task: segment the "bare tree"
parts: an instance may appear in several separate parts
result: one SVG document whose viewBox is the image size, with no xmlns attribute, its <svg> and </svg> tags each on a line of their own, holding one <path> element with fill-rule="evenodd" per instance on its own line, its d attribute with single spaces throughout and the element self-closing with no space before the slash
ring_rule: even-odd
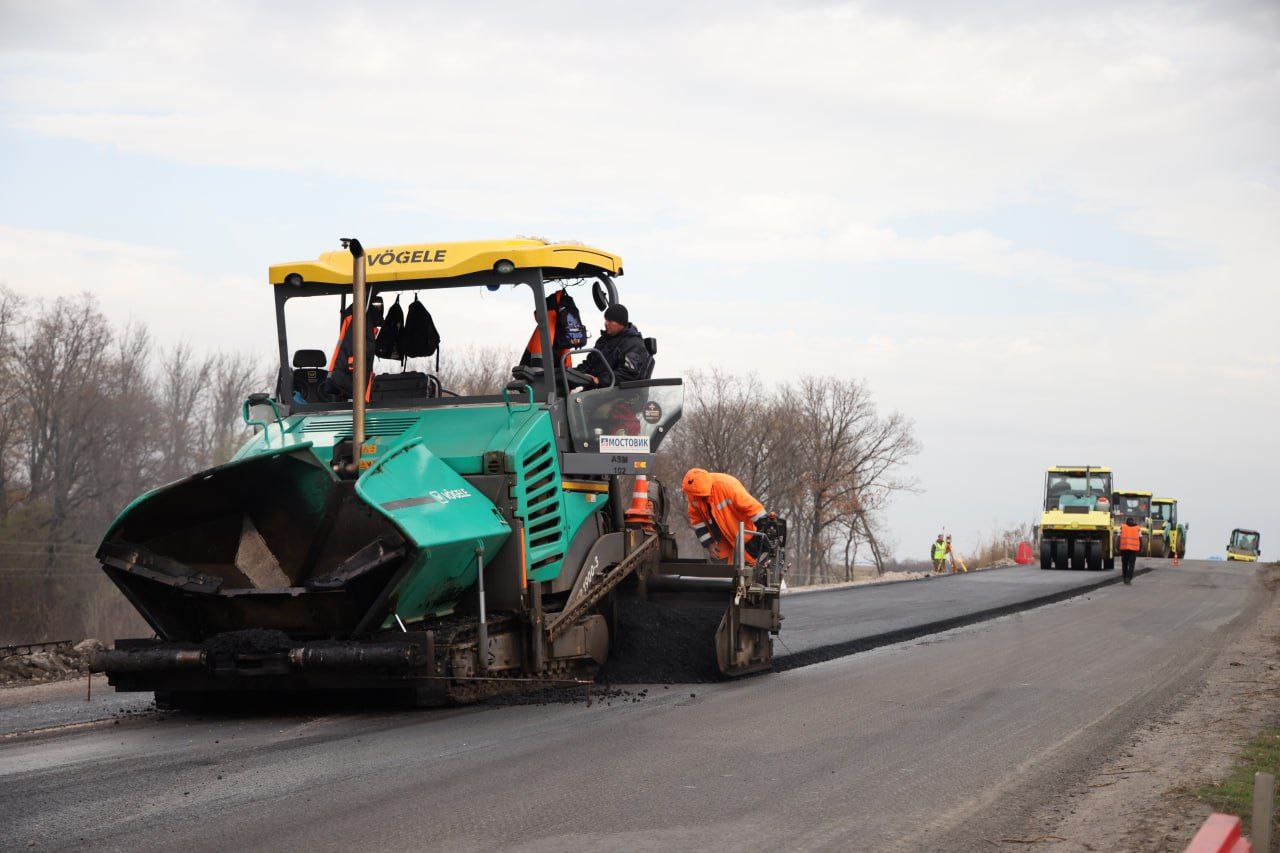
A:
<svg viewBox="0 0 1280 853">
<path fill-rule="evenodd" d="M 21 433 L 21 387 L 17 379 L 16 349 L 17 345 L 16 334 L 22 318 L 23 303 L 20 297 L 5 286 L 0 286 L 0 525 L 4 521 L 13 502 L 18 497 L 14 492 L 19 488 L 18 473 L 21 450 L 19 445 Z"/>
<path fill-rule="evenodd" d="M 54 541 L 60 541 L 69 531 L 71 519 L 84 517 L 86 505 L 103 494 L 104 484 L 88 475 L 100 469 L 106 449 L 100 439 L 101 424 L 107 419 L 113 382 L 106 356 L 111 347 L 112 333 L 91 295 L 84 295 L 79 302 L 63 298 L 41 309 L 33 318 L 27 335 L 17 348 L 17 369 L 26 418 L 26 453 L 31 498 L 41 499 L 49 510 L 46 523 Z"/>
<path fill-rule="evenodd" d="M 249 434 L 241 418 L 241 403 L 260 384 L 259 377 L 262 371 L 260 360 L 246 352 L 234 353 L 222 352 L 212 359 L 204 422 L 206 435 L 204 445 L 205 449 L 202 467 L 227 462 Z"/>
<path fill-rule="evenodd" d="M 864 383 L 830 377 L 808 377 L 795 384 L 770 389 L 753 376 L 741 377 L 713 371 L 691 375 L 683 417 L 655 465 L 660 477 L 673 486 L 689 466 L 732 473 L 770 509 L 788 517 L 791 533 L 794 582 L 807 583 L 842 577 L 850 580 L 860 547 L 865 543 L 880 572 L 887 557 L 877 518 L 895 493 L 913 486 L 899 475 L 902 465 L 918 448 L 910 422 L 896 414 L 880 416 Z M 685 510 L 683 495 L 671 487 L 672 509 Z M 682 547 L 694 548 L 691 536 L 681 536 Z M 833 575 L 832 562 L 838 563 L 843 571 Z"/>
<path fill-rule="evenodd" d="M 104 482 L 100 511 L 104 515 L 108 515 L 157 482 L 163 454 L 155 439 L 154 428 L 157 418 L 157 406 L 151 379 L 153 346 L 148 328 L 136 323 L 128 323 L 115 337 L 109 359 L 112 388 L 109 416 L 100 425 L 102 442 L 112 450 L 103 461 L 103 468 L 95 475 Z"/>
<path fill-rule="evenodd" d="M 879 417 L 868 389 L 859 380 L 824 377 L 806 377 L 786 392 L 787 402 L 800 416 L 799 430 L 808 466 L 802 477 L 807 494 L 804 509 L 804 524 L 799 531 L 807 556 L 808 578 L 819 579 L 826 577 L 828 557 L 833 545 L 832 536 L 840 526 L 854 524 L 853 534 L 874 539 L 874 527 L 861 519 L 883 508 L 892 493 L 913 487 L 910 482 L 897 476 L 905 461 L 920 450 L 910 421 L 895 413 Z"/>
<path fill-rule="evenodd" d="M 499 346 L 468 346 L 451 352 L 447 355 L 442 355 L 440 373 L 442 384 L 446 390 L 462 396 L 498 394 L 512 378 L 511 368 L 518 363 L 519 355 Z"/>
<path fill-rule="evenodd" d="M 163 455 L 159 478 L 167 483 L 191 472 L 193 457 L 202 456 L 201 449 L 202 438 L 196 428 L 203 425 L 203 413 L 199 408 L 204 399 L 214 359 L 207 357 L 196 357 L 186 342 L 176 345 L 162 355 L 159 367 L 156 434 Z"/>
</svg>

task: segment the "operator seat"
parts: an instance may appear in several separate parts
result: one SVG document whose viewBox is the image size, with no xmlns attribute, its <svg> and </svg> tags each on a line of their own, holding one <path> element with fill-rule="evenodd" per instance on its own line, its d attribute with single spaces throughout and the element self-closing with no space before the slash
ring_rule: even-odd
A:
<svg viewBox="0 0 1280 853">
<path fill-rule="evenodd" d="M 647 380 L 651 378 L 655 368 L 656 362 L 656 355 L 658 350 L 656 338 L 643 338 L 644 345 L 651 357 L 649 364 L 643 379 Z"/>
<path fill-rule="evenodd" d="M 300 349 L 295 352 L 292 359 L 293 371 L 293 386 L 295 398 L 307 403 L 317 403 L 323 401 L 319 388 L 329 376 L 326 369 L 327 360 L 323 351 Z"/>
</svg>

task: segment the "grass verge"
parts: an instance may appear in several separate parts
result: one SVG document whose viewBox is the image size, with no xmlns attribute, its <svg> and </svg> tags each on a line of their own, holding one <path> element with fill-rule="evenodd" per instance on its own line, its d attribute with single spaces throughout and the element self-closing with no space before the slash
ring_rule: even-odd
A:
<svg viewBox="0 0 1280 853">
<path fill-rule="evenodd" d="M 1271 729 L 1259 735 L 1246 744 L 1228 778 L 1216 783 L 1202 787 L 1196 792 L 1199 799 L 1209 804 L 1214 811 L 1241 816 L 1247 833 L 1251 832 L 1251 827 L 1254 774 L 1258 772 L 1269 772 L 1280 777 L 1280 729 Z M 1280 820 L 1276 820 L 1272 830 L 1272 839 L 1280 838 Z"/>
</svg>

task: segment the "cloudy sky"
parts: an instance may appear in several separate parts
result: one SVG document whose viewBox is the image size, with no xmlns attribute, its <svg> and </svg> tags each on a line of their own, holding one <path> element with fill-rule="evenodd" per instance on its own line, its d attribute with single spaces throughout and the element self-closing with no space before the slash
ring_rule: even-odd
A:
<svg viewBox="0 0 1280 853">
<path fill-rule="evenodd" d="M 919 556 L 943 524 L 965 541 L 1035 514 L 1046 464 L 1110 464 L 1120 485 L 1180 497 L 1194 555 L 1220 551 L 1232 526 L 1259 527 L 1280 555 L 1280 233 L 1280 8 L 1274 3 L 560 3 L 418 4 L 82 3 L 0 0 L 0 281 L 39 298 L 91 290 L 114 320 L 145 319 L 163 341 L 270 351 L 272 334 L 267 264 L 316 256 L 352 232 L 371 245 L 533 234 L 598 244 L 625 257 L 622 292 L 642 330 L 662 340 L 662 373 L 713 365 L 775 381 L 810 372 L 866 378 L 882 405 L 913 416 L 925 449 L 911 468 L 923 491 L 898 499 L 888 519 L 900 553 Z M 484 337 L 462 314 L 441 330 L 448 342 Z"/>
</svg>

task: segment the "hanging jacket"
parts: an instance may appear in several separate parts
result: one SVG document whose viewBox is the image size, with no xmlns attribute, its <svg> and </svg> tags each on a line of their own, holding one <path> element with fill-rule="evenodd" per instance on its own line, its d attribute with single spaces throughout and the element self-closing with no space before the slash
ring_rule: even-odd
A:
<svg viewBox="0 0 1280 853">
<path fill-rule="evenodd" d="M 400 299 L 398 295 L 395 302 L 388 311 L 376 338 L 374 353 L 378 358 L 390 360 L 401 360 L 402 356 L 400 350 L 401 340 L 404 324 L 404 312 L 400 305 Z"/>
<path fill-rule="evenodd" d="M 564 289 L 550 295 L 547 299 L 547 311 L 549 328 L 552 345 L 557 357 L 565 367 L 571 366 L 571 357 L 565 354 L 570 350 L 582 348 L 586 343 L 586 334 L 580 320 L 576 303 Z M 520 365 L 542 366 L 542 346 L 540 330 L 536 325 L 520 359 Z"/>
<path fill-rule="evenodd" d="M 611 367 L 615 383 L 646 379 L 652 371 L 652 358 L 647 349 L 640 331 L 631 323 L 616 335 L 601 334 L 594 345 L 601 355 L 590 353 L 578 369 L 597 378 L 601 386 L 609 385 Z"/>
<path fill-rule="evenodd" d="M 441 339 L 430 313 L 416 295 L 406 312 L 399 340 L 399 350 L 403 358 L 416 358 L 437 355 Z"/>
<path fill-rule="evenodd" d="M 354 385 L 352 376 L 354 367 L 353 325 L 352 310 L 350 306 L 343 311 L 339 339 L 333 351 L 328 369 L 329 374 L 322 392 L 329 399 L 337 400 L 350 399 Z M 377 328 L 367 316 L 365 332 L 367 360 L 366 401 L 369 397 L 372 385 L 373 365 Z"/>
<path fill-rule="evenodd" d="M 688 503 L 688 520 L 699 540 L 717 559 L 732 559 L 740 521 L 747 531 L 756 531 L 756 524 L 767 515 L 763 505 L 748 492 L 740 481 L 728 474 L 708 472 L 695 469 L 693 484 L 688 477 L 683 485 Z M 754 564 L 754 558 L 748 553 L 746 559 L 749 564 Z"/>
</svg>

